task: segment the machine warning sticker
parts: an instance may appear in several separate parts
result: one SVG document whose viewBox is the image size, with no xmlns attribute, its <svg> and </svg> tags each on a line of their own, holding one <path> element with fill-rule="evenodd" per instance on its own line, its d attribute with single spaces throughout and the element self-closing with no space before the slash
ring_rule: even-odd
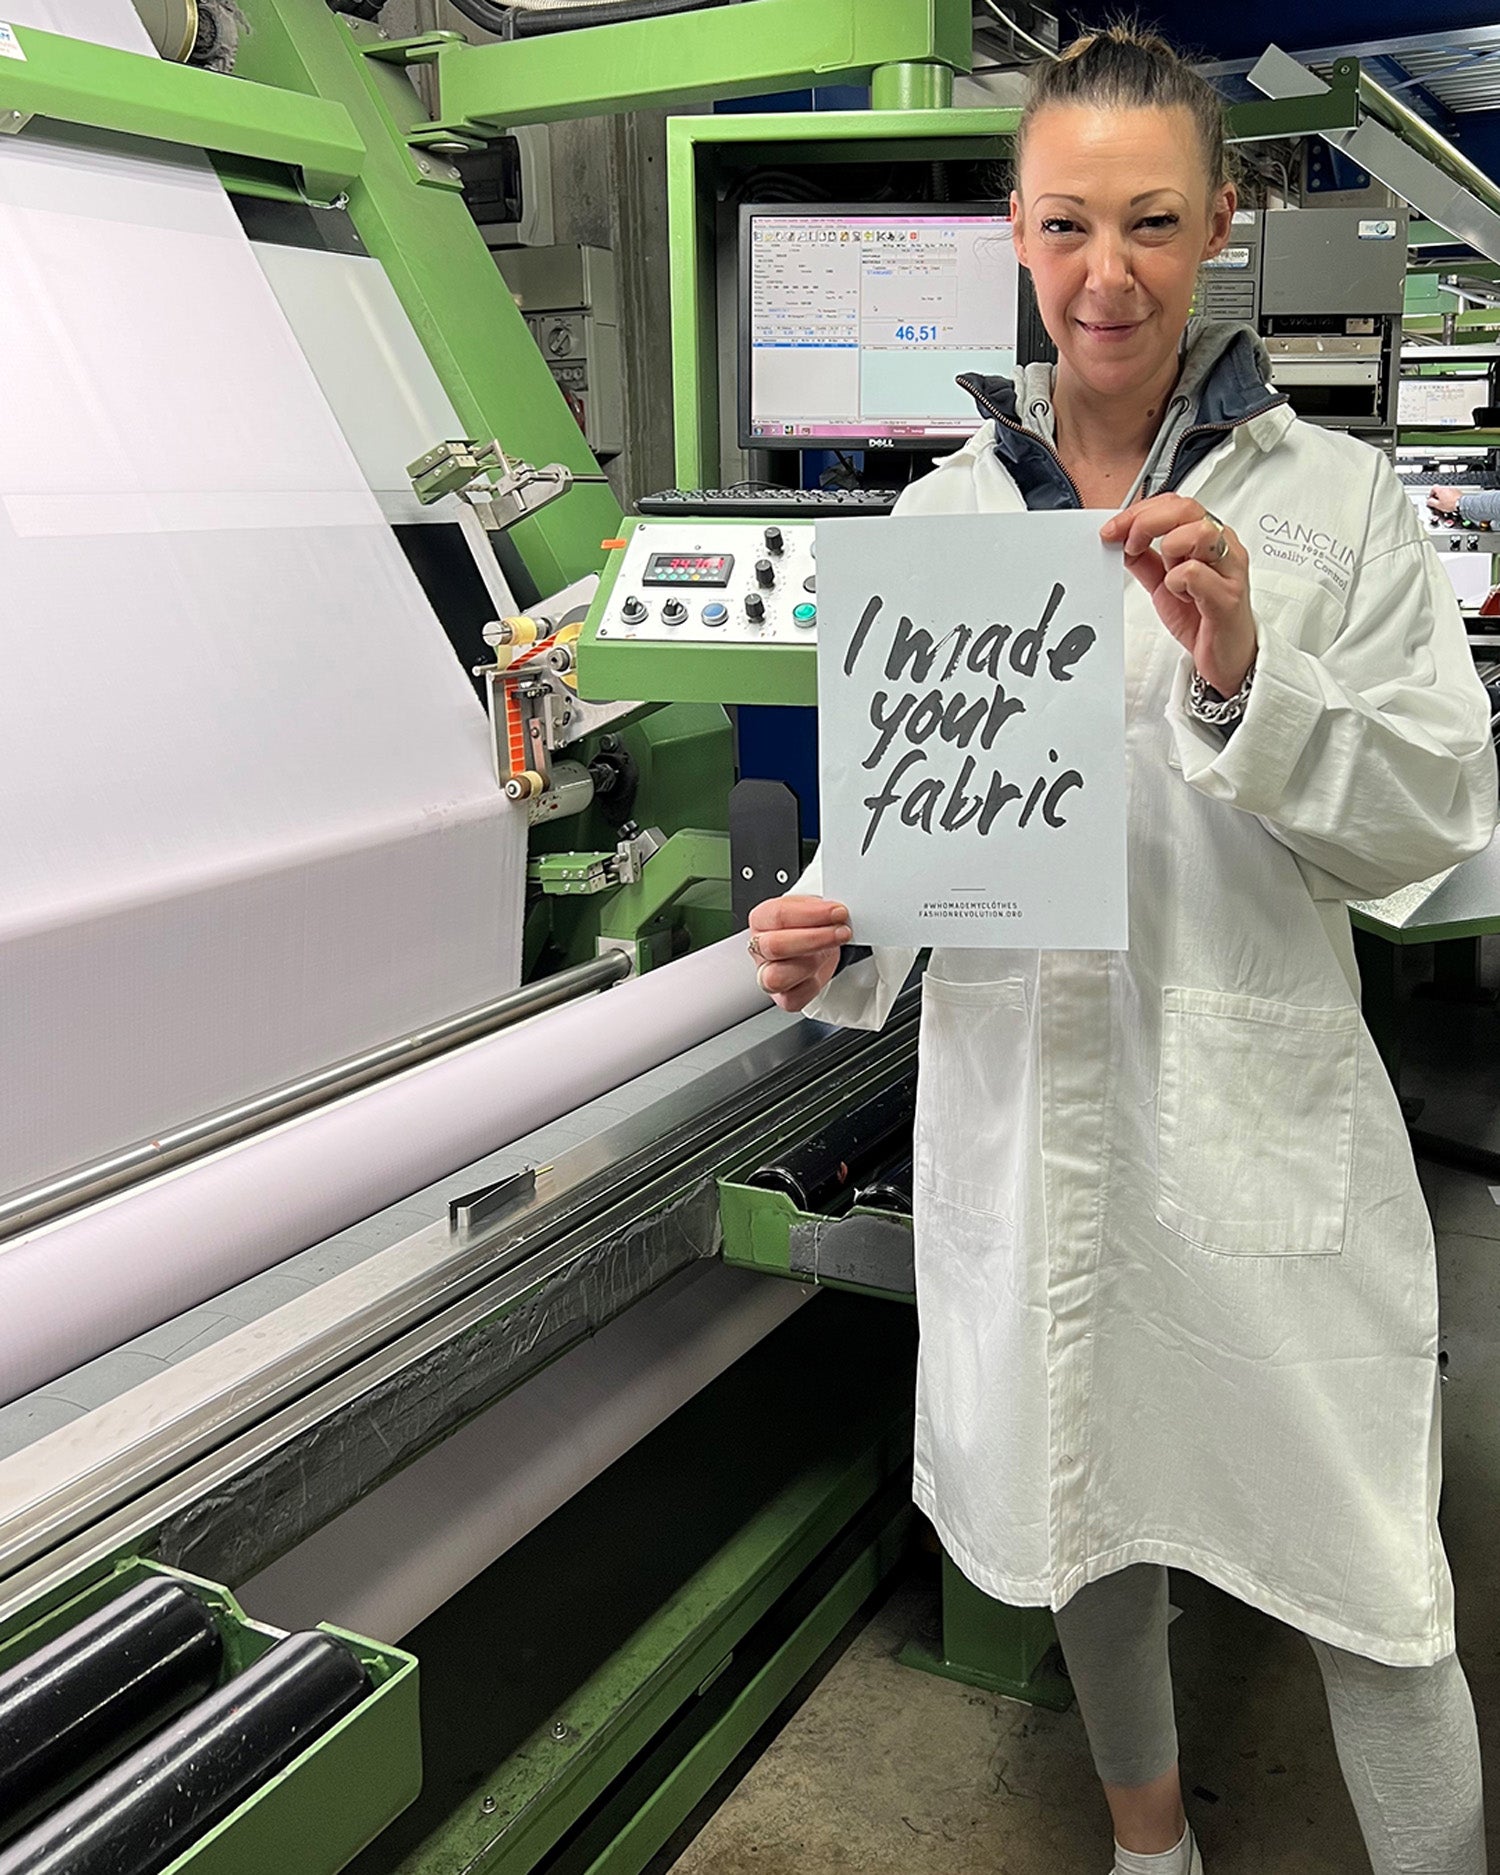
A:
<svg viewBox="0 0 1500 1875">
<path fill-rule="evenodd" d="M 8 24 L 0 22 L 0 56 L 23 61 L 26 61 L 26 54 L 17 39 L 13 28 Z"/>
<path fill-rule="evenodd" d="M 1358 224 L 1358 238 L 1363 239 L 1391 240 L 1396 238 L 1397 226 L 1395 219 L 1381 218 L 1379 219 L 1361 219 Z"/>
</svg>

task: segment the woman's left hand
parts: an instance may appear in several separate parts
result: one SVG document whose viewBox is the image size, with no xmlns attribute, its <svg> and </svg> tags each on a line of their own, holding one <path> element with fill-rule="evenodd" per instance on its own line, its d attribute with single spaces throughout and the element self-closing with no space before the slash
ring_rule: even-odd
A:
<svg viewBox="0 0 1500 1875">
<path fill-rule="evenodd" d="M 1256 656 L 1257 630 L 1250 599 L 1248 553 L 1232 530 L 1219 524 L 1198 502 L 1172 493 L 1141 499 L 1110 518 L 1100 530 L 1103 541 L 1123 544 L 1126 566 L 1148 592 L 1163 623 L 1188 652 L 1205 683 L 1224 697 L 1237 695 Z"/>
</svg>

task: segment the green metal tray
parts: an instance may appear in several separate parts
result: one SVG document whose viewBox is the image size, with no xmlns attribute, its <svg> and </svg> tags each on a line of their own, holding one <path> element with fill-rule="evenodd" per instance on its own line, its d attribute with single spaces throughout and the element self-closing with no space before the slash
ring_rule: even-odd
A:
<svg viewBox="0 0 1500 1875">
<path fill-rule="evenodd" d="M 792 1266 L 791 1240 L 794 1227 L 801 1225 L 814 1228 L 864 1217 L 885 1227 L 910 1229 L 909 1220 L 897 1219 L 888 1213 L 855 1209 L 836 1220 L 800 1211 L 789 1195 L 721 1179 L 719 1185 L 723 1261 L 731 1265 L 808 1284 L 886 1300 L 915 1302 L 914 1290 L 907 1287 L 885 1287 L 813 1272 Z"/>
<path fill-rule="evenodd" d="M 417 1661 L 408 1654 L 326 1626 L 322 1629 L 349 1644 L 367 1670 L 373 1689 L 369 1697 L 169 1865 L 163 1875 L 265 1875 L 274 1870 L 296 1871 L 296 1875 L 336 1875 L 419 1795 L 422 1780 Z M 248 1619 L 227 1589 L 147 1560 L 125 1561 L 0 1641 L 0 1672 L 19 1661 L 151 1574 L 187 1585 L 209 1605 L 219 1623 L 231 1675 L 243 1671 L 283 1637 L 280 1631 Z"/>
</svg>

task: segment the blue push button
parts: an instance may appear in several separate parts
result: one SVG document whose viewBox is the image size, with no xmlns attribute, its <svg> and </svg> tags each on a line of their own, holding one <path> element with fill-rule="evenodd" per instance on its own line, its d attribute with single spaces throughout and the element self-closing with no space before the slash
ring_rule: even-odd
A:
<svg viewBox="0 0 1500 1875">
<path fill-rule="evenodd" d="M 711 627 L 719 627 L 726 623 L 729 615 L 727 607 L 722 602 L 710 602 L 703 607 L 701 616 L 704 624 Z"/>
</svg>

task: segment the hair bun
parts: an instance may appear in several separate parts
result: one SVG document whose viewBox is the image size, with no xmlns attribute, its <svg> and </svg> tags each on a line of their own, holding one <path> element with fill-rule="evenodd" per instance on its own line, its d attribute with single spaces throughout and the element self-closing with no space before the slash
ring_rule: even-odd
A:
<svg viewBox="0 0 1500 1875">
<path fill-rule="evenodd" d="M 1219 188 L 1230 180 L 1225 140 L 1224 106 L 1217 92 L 1196 72 L 1186 58 L 1160 35 L 1130 21 L 1119 21 L 1077 36 L 1054 60 L 1034 67 L 1032 90 L 1015 135 L 1018 165 L 1029 123 L 1049 105 L 1073 104 L 1114 109 L 1185 109 L 1193 119 L 1211 188 Z"/>
</svg>

